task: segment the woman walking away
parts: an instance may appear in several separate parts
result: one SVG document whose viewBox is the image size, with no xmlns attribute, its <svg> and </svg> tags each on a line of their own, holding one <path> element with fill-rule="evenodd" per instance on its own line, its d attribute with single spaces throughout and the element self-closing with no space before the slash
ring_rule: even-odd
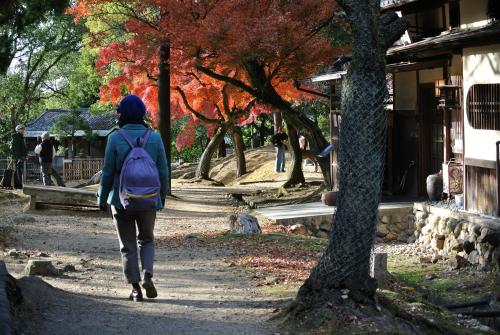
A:
<svg viewBox="0 0 500 335">
<path fill-rule="evenodd" d="M 157 298 L 157 292 L 152 281 L 154 256 L 154 227 L 157 210 L 161 210 L 165 204 L 167 180 L 167 164 L 165 151 L 160 135 L 152 131 L 144 122 L 146 107 L 140 98 L 130 94 L 122 100 L 117 108 L 118 122 L 120 129 L 109 136 L 106 148 L 103 171 L 98 193 L 98 203 L 100 208 L 105 211 L 110 204 L 113 219 L 117 230 L 123 266 L 123 270 L 126 281 L 132 285 L 132 291 L 128 299 L 136 301 L 143 301 L 141 286 L 141 272 L 139 268 L 139 257 L 142 265 L 142 286 L 145 290 L 148 298 Z"/>
</svg>

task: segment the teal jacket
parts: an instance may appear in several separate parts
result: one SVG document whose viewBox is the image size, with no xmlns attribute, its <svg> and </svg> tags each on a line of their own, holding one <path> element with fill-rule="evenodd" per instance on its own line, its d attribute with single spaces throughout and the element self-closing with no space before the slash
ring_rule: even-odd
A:
<svg viewBox="0 0 500 335">
<path fill-rule="evenodd" d="M 119 185 L 115 185 L 115 176 L 119 175 L 125 159 L 131 148 L 124 138 L 117 131 L 109 135 L 104 158 L 104 166 L 97 196 L 99 206 L 107 204 L 123 210 L 119 197 Z M 146 145 L 146 150 L 156 164 L 159 172 L 161 186 L 160 195 L 158 196 L 157 207 L 159 210 L 163 207 L 161 201 L 165 199 L 167 192 L 167 159 L 162 140 L 158 133 L 152 132 Z M 142 136 L 147 128 L 139 124 L 128 124 L 122 127 L 134 138 Z"/>
</svg>

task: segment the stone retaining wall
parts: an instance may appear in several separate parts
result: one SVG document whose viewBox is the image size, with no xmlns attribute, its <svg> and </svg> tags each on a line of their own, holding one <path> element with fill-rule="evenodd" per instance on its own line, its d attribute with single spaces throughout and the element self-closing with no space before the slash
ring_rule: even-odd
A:
<svg viewBox="0 0 500 335">
<path fill-rule="evenodd" d="M 376 236 L 381 239 L 388 241 L 396 241 L 406 242 L 413 243 L 416 239 L 414 234 L 415 230 L 415 216 L 411 213 L 407 213 L 385 214 L 383 212 L 379 214 L 376 233 Z"/>
<path fill-rule="evenodd" d="M 469 263 L 478 265 L 482 268 L 489 269 L 500 269 L 500 220 L 462 212 L 453 212 L 446 209 L 430 206 L 423 203 L 416 203 L 414 206 L 415 218 L 415 231 L 416 243 L 429 246 L 431 248 L 445 255 L 458 255 L 467 259 Z"/>
<path fill-rule="evenodd" d="M 500 269 L 500 220 L 463 212 L 456 212 L 446 209 L 428 205 L 424 203 L 416 203 L 412 206 L 399 206 L 395 205 L 389 208 L 380 207 L 376 231 L 376 235 L 379 240 L 413 243 L 424 245 L 444 256 L 458 255 L 466 259 L 470 264 L 476 264 L 485 269 Z M 300 224 L 297 219 L 289 219 L 290 222 L 281 222 L 281 224 L 290 225 L 292 233 L 311 235 L 324 238 L 328 236 L 334 215 L 325 215 L 300 218 Z"/>
</svg>

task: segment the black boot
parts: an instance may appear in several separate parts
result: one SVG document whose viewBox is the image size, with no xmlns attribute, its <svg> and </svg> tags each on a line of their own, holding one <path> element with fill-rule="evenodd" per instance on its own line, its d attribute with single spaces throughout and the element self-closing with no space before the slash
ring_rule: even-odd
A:
<svg viewBox="0 0 500 335">
<path fill-rule="evenodd" d="M 142 286 L 144 288 L 146 292 L 146 296 L 149 298 L 155 298 L 158 296 L 157 291 L 152 281 L 152 274 L 151 274 L 147 272 L 144 274 L 144 278 Z"/>
<path fill-rule="evenodd" d="M 129 300 L 131 300 L 137 302 L 143 301 L 143 296 L 141 288 L 139 284 L 140 283 L 133 283 L 132 286 L 133 287 L 132 291 L 129 296 Z"/>
</svg>

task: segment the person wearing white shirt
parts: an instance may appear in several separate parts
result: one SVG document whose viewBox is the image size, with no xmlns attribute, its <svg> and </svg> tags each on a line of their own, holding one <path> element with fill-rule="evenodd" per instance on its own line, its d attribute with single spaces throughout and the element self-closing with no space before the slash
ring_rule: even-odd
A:
<svg viewBox="0 0 500 335">
<path fill-rule="evenodd" d="M 54 145 L 50 139 L 50 135 L 47 131 L 42 134 L 42 142 L 35 147 L 35 153 L 39 155 L 39 159 L 41 164 L 41 169 L 43 184 L 47 186 L 53 185 L 51 180 L 52 168 L 53 159 L 54 159 L 56 155 L 56 151 Z"/>
</svg>

